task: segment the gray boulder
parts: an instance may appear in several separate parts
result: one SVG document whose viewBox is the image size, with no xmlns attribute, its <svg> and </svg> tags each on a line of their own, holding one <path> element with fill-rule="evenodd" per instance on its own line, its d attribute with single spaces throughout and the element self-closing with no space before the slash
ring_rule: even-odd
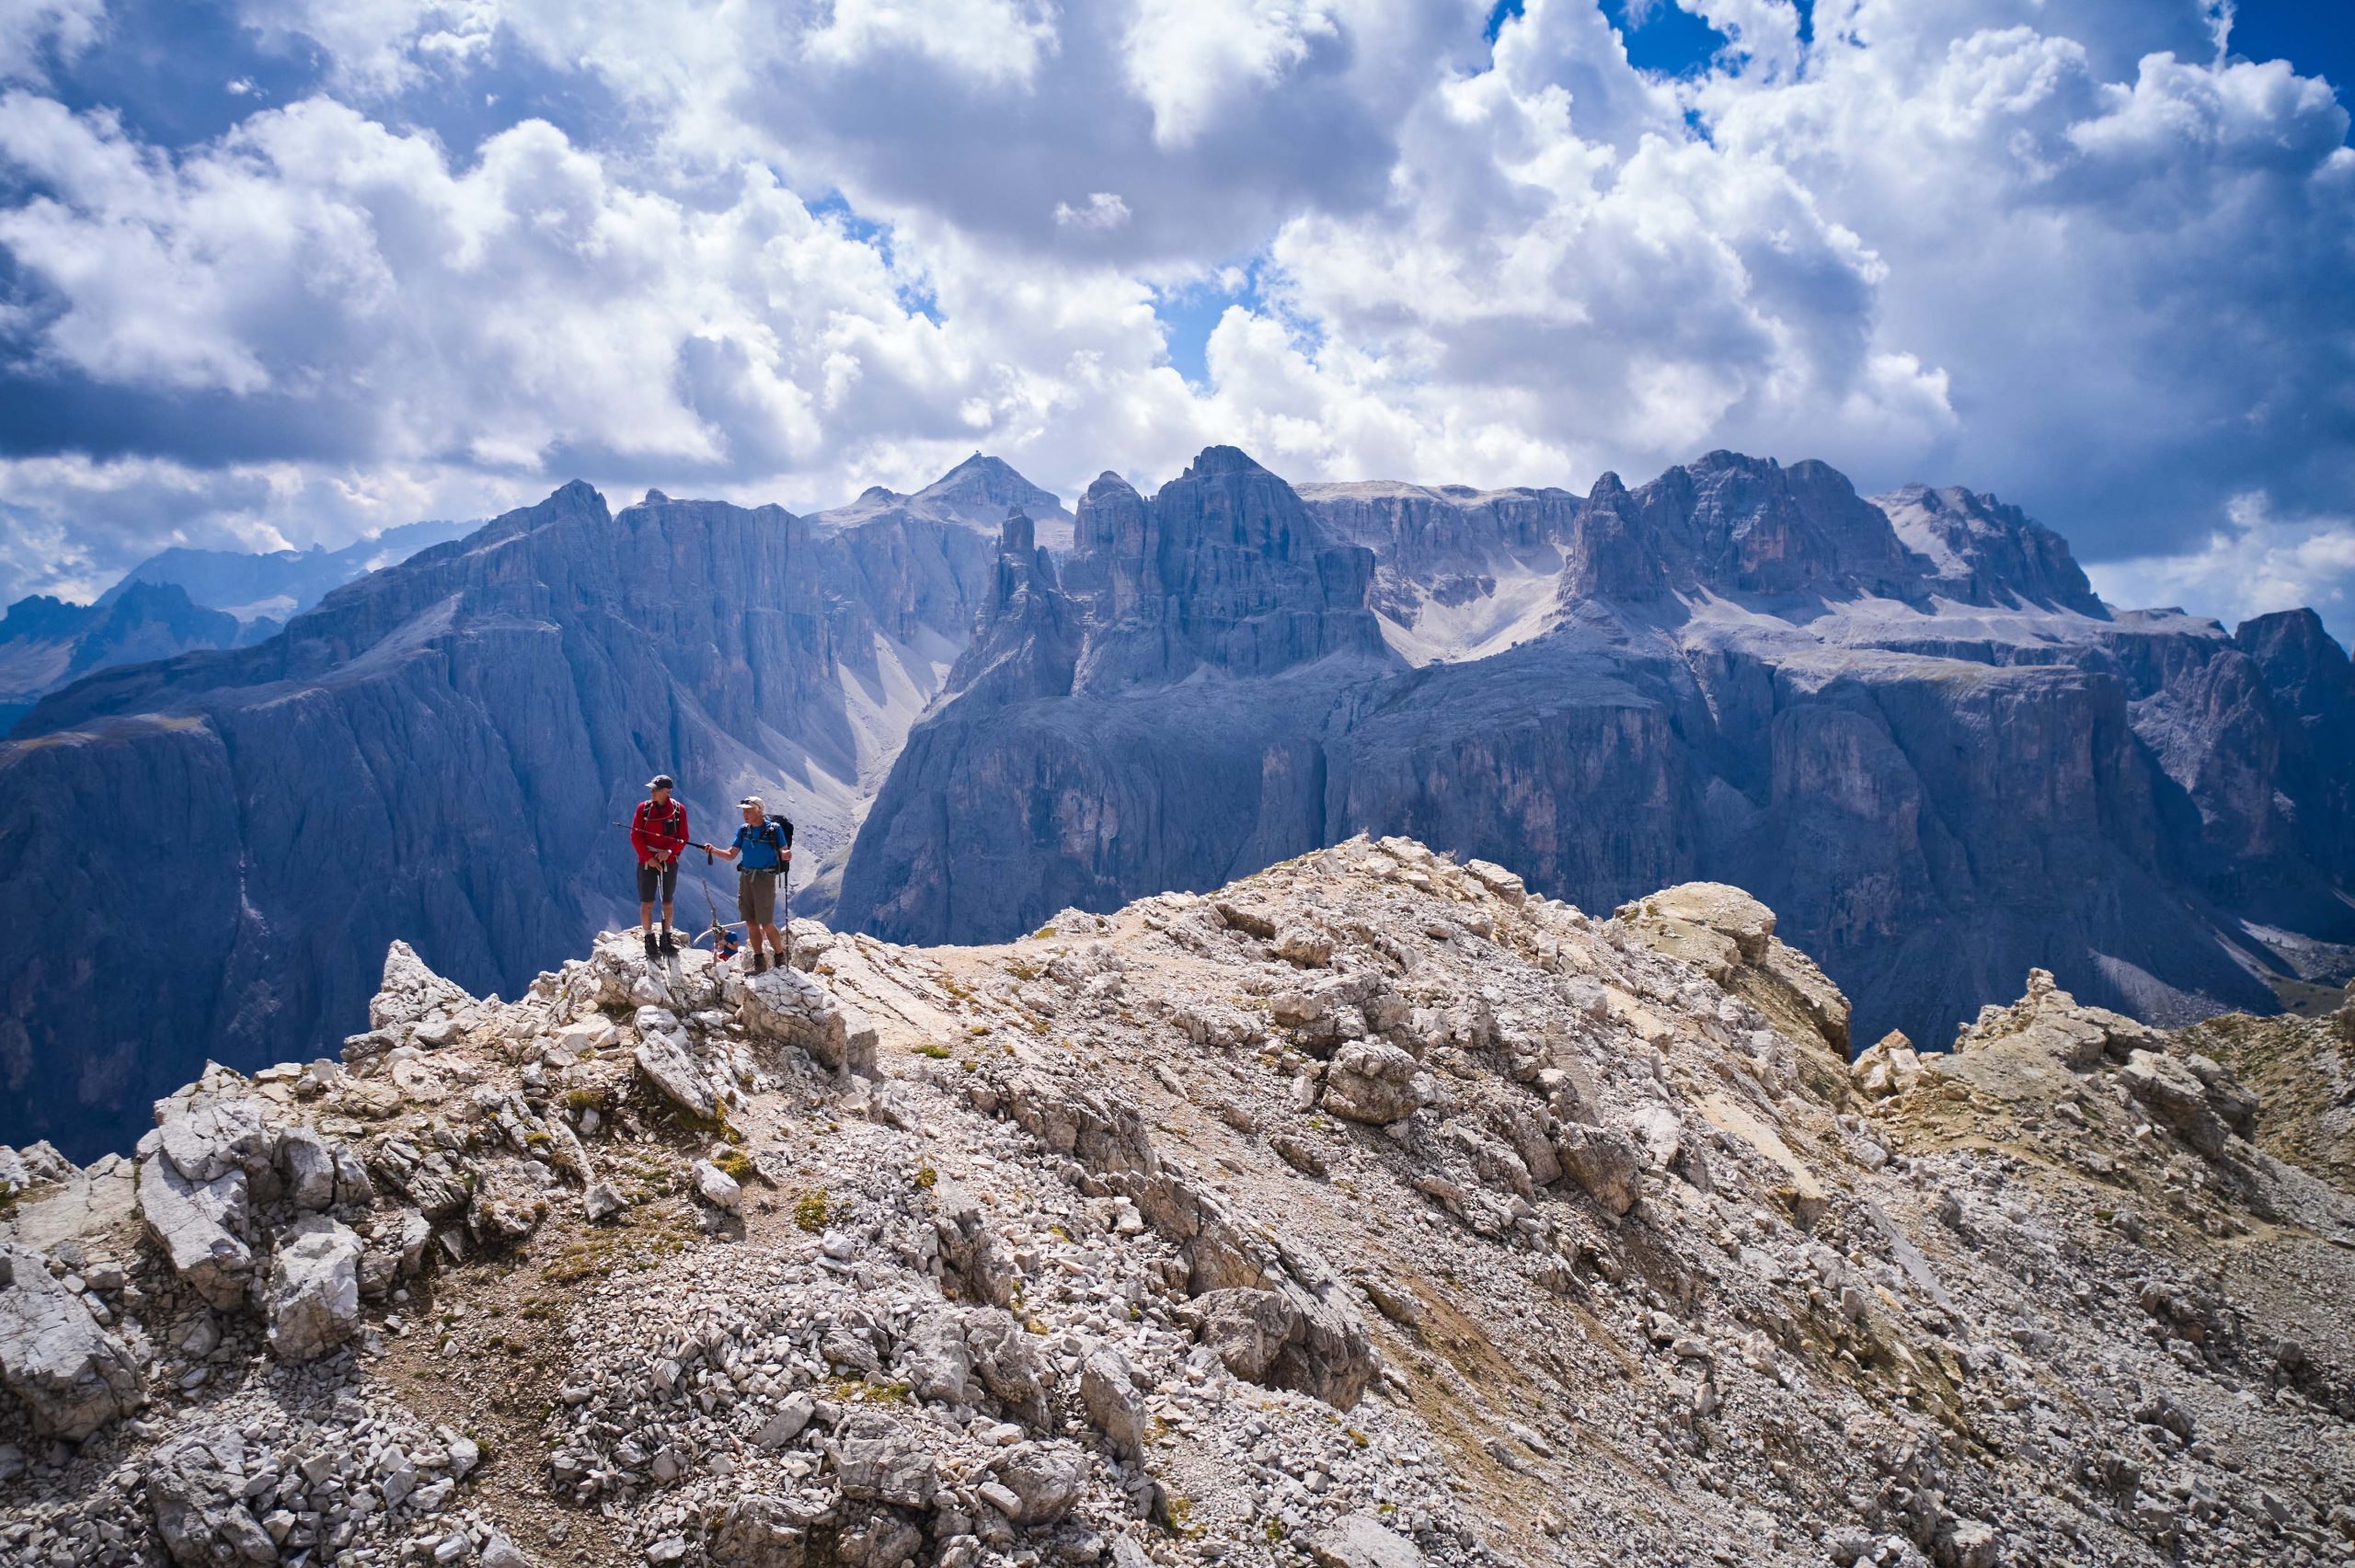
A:
<svg viewBox="0 0 2355 1568">
<path fill-rule="evenodd" d="M 40 1253 L 13 1246 L 0 1253 L 0 1377 L 29 1410 L 36 1433 L 77 1442 L 144 1402 L 144 1387 L 135 1364 L 122 1345 L 98 1325 L 83 1300 L 51 1276 Z"/>
<path fill-rule="evenodd" d="M 812 1560 L 811 1536 L 830 1521 L 823 1508 L 794 1496 L 752 1494 L 738 1497 L 725 1508 L 706 1547 L 715 1568 L 802 1568 Z"/>
<path fill-rule="evenodd" d="M 674 1106 L 699 1121 L 708 1123 L 718 1119 L 720 1107 L 717 1093 L 686 1052 L 682 1034 L 659 1030 L 644 1034 L 634 1055 L 638 1070 Z"/>
<path fill-rule="evenodd" d="M 1430 1102 L 1434 1093 L 1430 1080 L 1421 1072 L 1414 1056 L 1388 1042 L 1360 1040 L 1341 1047 L 1327 1070 L 1322 1102 L 1326 1109 L 1345 1119 L 1367 1124 L 1385 1124 L 1402 1119 Z"/>
<path fill-rule="evenodd" d="M 235 1170 L 256 1175 L 269 1166 L 273 1144 L 258 1104 L 245 1097 L 208 1095 L 200 1091 L 194 1102 L 182 1108 L 167 1100 L 156 1134 L 159 1149 L 182 1177 L 200 1187 Z"/>
<path fill-rule="evenodd" d="M 300 1219 L 279 1239 L 265 1301 L 269 1340 L 274 1353 L 286 1361 L 304 1361 L 321 1356 L 350 1339 L 361 1322 L 359 1269 L 363 1247 L 360 1238 L 348 1227 L 321 1216 Z"/>
<path fill-rule="evenodd" d="M 912 1507 L 928 1506 L 937 1485 L 936 1465 L 915 1434 L 883 1412 L 861 1409 L 844 1417 L 837 1427 L 832 1446 L 844 1496 Z"/>
<path fill-rule="evenodd" d="M 965 1318 L 964 1330 L 972 1370 L 989 1394 L 1010 1413 L 1032 1427 L 1044 1427 L 1050 1417 L 1028 1335 L 1009 1313 L 994 1307 L 970 1312 Z"/>
<path fill-rule="evenodd" d="M 377 989 L 367 1008 L 372 1030 L 397 1030 L 412 1026 L 436 1013 L 458 1010 L 473 1001 L 464 989 L 431 969 L 406 941 L 395 939 L 388 945 Z"/>
<path fill-rule="evenodd" d="M 789 966 L 758 974 L 730 973 L 725 982 L 726 993 L 734 1002 L 746 1027 L 752 1036 L 796 1047 L 833 1071 L 874 1077 L 878 1032 L 858 1009 L 841 1002 L 821 980 Z"/>
<path fill-rule="evenodd" d="M 1289 1389 L 1312 1395 L 1345 1411 L 1355 1404 L 1375 1371 L 1375 1357 L 1363 1321 L 1343 1299 L 1321 1297 L 1288 1276 L 1276 1276 L 1269 1288 L 1235 1285 L 1211 1289 L 1193 1299 L 1184 1309 L 1201 1340 L 1234 1375 L 1269 1387 Z"/>
<path fill-rule="evenodd" d="M 243 1238 L 250 1224 L 247 1174 L 235 1168 L 200 1185 L 190 1181 L 168 1157 L 156 1153 L 139 1162 L 138 1202 L 144 1229 L 165 1254 L 174 1272 L 213 1307 L 228 1311 L 244 1306 L 255 1265 L 253 1252 Z"/>
<path fill-rule="evenodd" d="M 1310 1559 L 1320 1568 L 1423 1568 L 1426 1557 L 1411 1541 L 1384 1527 L 1372 1515 L 1355 1513 L 1342 1516 L 1312 1536 L 1307 1543 Z"/>
<path fill-rule="evenodd" d="M 2126 1089 L 2150 1111 L 2154 1119 L 2176 1131 L 2194 1149 L 2211 1157 L 2223 1154 L 2230 1138 L 2230 1129 L 2210 1101 L 2209 1088 L 2184 1060 L 2159 1051 L 2134 1049 L 2120 1075 Z"/>
<path fill-rule="evenodd" d="M 1564 1173 L 1605 1208 L 1615 1214 L 1625 1214 L 1634 1206 L 1640 1193 L 1643 1157 L 1633 1139 L 1620 1131 L 1572 1122 L 1562 1125 L 1555 1139 L 1556 1156 Z"/>
<path fill-rule="evenodd" d="M 1077 1450 L 1066 1445 L 1021 1442 L 1003 1451 L 990 1460 L 990 1470 L 996 1482 L 1011 1494 L 1017 1505 L 1009 1516 L 1018 1526 L 1034 1527 L 1058 1523 L 1071 1512 L 1084 1490 L 1086 1477 L 1086 1461 Z"/>
<path fill-rule="evenodd" d="M 1145 1406 L 1133 1382 L 1131 1365 L 1119 1350 L 1108 1345 L 1088 1356 L 1082 1366 L 1080 1397 L 1092 1425 L 1102 1433 L 1114 1453 L 1132 1461 L 1142 1458 L 1145 1435 Z"/>
<path fill-rule="evenodd" d="M 917 1399 L 951 1403 L 960 1401 L 972 1368 L 965 1325 L 959 1312 L 943 1307 L 917 1317 L 899 1341 L 900 1369 Z"/>
<path fill-rule="evenodd" d="M 314 1210 L 327 1208 L 337 1200 L 338 1164 L 335 1152 L 315 1131 L 306 1127 L 293 1127 L 282 1132 L 278 1139 L 275 1163 L 284 1185 L 286 1196 L 300 1209 Z"/>
<path fill-rule="evenodd" d="M 171 1561 L 181 1568 L 230 1568 L 240 1564 L 267 1565 L 281 1560 L 277 1543 L 254 1516 L 244 1499 L 246 1448 L 237 1430 L 224 1426 L 200 1430 L 175 1438 L 155 1452 L 145 1468 L 146 1493 L 156 1530 Z"/>
</svg>

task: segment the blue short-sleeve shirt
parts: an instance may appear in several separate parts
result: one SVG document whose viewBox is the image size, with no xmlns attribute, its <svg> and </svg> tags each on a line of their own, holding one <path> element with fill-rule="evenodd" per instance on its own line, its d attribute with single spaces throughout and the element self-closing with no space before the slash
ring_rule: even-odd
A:
<svg viewBox="0 0 2355 1568">
<path fill-rule="evenodd" d="M 765 818 L 758 830 L 748 824 L 740 826 L 732 844 L 740 855 L 739 865 L 742 870 L 776 870 L 782 865 L 779 851 L 783 830 L 775 818 Z"/>
</svg>

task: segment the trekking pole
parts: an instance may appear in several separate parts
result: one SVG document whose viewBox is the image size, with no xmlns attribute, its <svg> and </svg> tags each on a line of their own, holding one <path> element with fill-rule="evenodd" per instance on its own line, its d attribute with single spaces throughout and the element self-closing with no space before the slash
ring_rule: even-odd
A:
<svg viewBox="0 0 2355 1568">
<path fill-rule="evenodd" d="M 791 931 L 792 919 L 789 902 L 791 852 L 789 847 L 786 850 L 779 874 L 778 908 L 784 921 L 779 930 L 785 940 L 783 960 L 790 967 L 794 948 Z"/>
</svg>

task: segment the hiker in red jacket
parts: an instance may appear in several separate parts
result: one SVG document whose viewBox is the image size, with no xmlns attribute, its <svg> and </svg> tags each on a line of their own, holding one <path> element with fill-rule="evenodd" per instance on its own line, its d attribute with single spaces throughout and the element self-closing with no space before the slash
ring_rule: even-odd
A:
<svg viewBox="0 0 2355 1568">
<path fill-rule="evenodd" d="M 669 774 L 658 774 L 649 783 L 649 797 L 635 808 L 629 832 L 638 864 L 638 885 L 646 952 L 650 959 L 676 950 L 672 925 L 680 855 L 688 843 L 688 823 L 684 805 L 672 798 L 673 781 Z M 652 926 L 652 909 L 659 893 L 661 909 L 661 927 L 659 939 Z"/>
</svg>

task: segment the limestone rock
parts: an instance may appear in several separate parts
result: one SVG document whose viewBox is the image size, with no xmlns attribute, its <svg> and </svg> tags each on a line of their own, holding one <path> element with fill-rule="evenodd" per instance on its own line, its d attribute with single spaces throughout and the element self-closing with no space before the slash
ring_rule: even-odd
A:
<svg viewBox="0 0 2355 1568">
<path fill-rule="evenodd" d="M 466 1227 L 477 1242 L 489 1247 L 509 1247 L 524 1241 L 535 1230 L 547 1204 L 535 1186 L 511 1163 L 495 1162 L 479 1169 L 466 1208 Z"/>
<path fill-rule="evenodd" d="M 633 1058 L 641 1074 L 673 1105 L 699 1122 L 709 1124 L 718 1119 L 720 1107 L 717 1093 L 689 1056 L 682 1034 L 658 1030 L 643 1034 Z"/>
<path fill-rule="evenodd" d="M 2148 1107 L 2155 1119 L 2177 1132 L 2195 1149 L 2211 1157 L 2223 1152 L 2231 1130 L 2211 1104 L 2207 1087 L 2184 1061 L 2161 1052 L 2135 1048 L 2120 1076 L 2129 1092 Z"/>
<path fill-rule="evenodd" d="M 707 1548 L 716 1568 L 802 1568 L 810 1560 L 811 1535 L 825 1524 L 824 1510 L 810 1506 L 791 1496 L 755 1494 L 741 1496 L 727 1507 Z"/>
<path fill-rule="evenodd" d="M 1330 1064 L 1326 1077 L 1322 1104 L 1335 1115 L 1358 1123 L 1384 1124 L 1402 1119 L 1430 1102 L 1434 1090 L 1413 1056 L 1396 1046 L 1378 1041 L 1356 1041 L 1340 1048 Z"/>
<path fill-rule="evenodd" d="M 821 980 L 796 968 L 784 967 L 759 974 L 730 973 L 725 984 L 745 1024 L 755 1036 L 798 1048 L 823 1066 L 839 1072 L 872 1077 L 875 1072 L 876 1033 L 873 1024 L 856 1008 L 841 1002 Z"/>
<path fill-rule="evenodd" d="M 901 1371 L 917 1399 L 952 1403 L 962 1401 L 972 1367 L 965 1324 L 959 1313 L 944 1308 L 920 1315 L 901 1339 Z"/>
<path fill-rule="evenodd" d="M 406 942 L 395 939 L 388 946 L 377 991 L 368 1005 L 371 1029 L 396 1030 L 422 1021 L 435 1013 L 459 1010 L 473 1000 L 463 989 L 432 971 Z"/>
<path fill-rule="evenodd" d="M 201 1186 L 235 1170 L 253 1176 L 269 1166 L 272 1144 L 258 1104 L 246 1097 L 199 1093 L 185 1102 L 167 1100 L 159 1106 L 158 1146 L 172 1165 L 189 1183 Z"/>
<path fill-rule="evenodd" d="M 735 1179 L 707 1160 L 695 1162 L 693 1172 L 698 1196 L 706 1203 L 726 1213 L 740 1213 L 744 1200 L 742 1188 Z"/>
<path fill-rule="evenodd" d="M 129 1352 L 94 1320 L 83 1299 L 52 1277 L 39 1253 L 12 1246 L 0 1253 L 0 1377 L 29 1411 L 35 1433 L 77 1442 L 144 1402 L 143 1379 Z"/>
<path fill-rule="evenodd" d="M 1056 1524 L 1068 1515 L 1080 1497 L 1087 1475 L 1086 1461 L 1076 1450 L 1065 1445 L 1023 1442 L 1005 1450 L 991 1461 L 990 1472 L 1013 1496 L 1017 1505 L 1010 1517 L 1019 1526 L 1037 1527 Z"/>
<path fill-rule="evenodd" d="M 1083 1366 L 1079 1391 L 1090 1422 L 1104 1436 L 1114 1452 L 1131 1460 L 1142 1458 L 1145 1435 L 1145 1406 L 1134 1385 L 1132 1367 L 1117 1349 L 1107 1347 L 1088 1356 Z"/>
<path fill-rule="evenodd" d="M 146 1491 L 156 1532 L 172 1562 L 181 1568 L 226 1568 L 233 1564 L 271 1564 L 280 1561 L 278 1544 L 247 1508 L 244 1495 L 245 1443 L 237 1431 L 226 1426 L 199 1430 L 177 1437 L 157 1450 L 147 1470 Z"/>
<path fill-rule="evenodd" d="M 1572 1123 L 1563 1124 L 1556 1141 L 1557 1157 L 1563 1171 L 1595 1200 L 1614 1214 L 1626 1214 L 1640 1195 L 1643 1160 L 1633 1140 L 1617 1130 Z"/>
<path fill-rule="evenodd" d="M 1858 1055 L 1850 1065 L 1850 1076 L 1859 1093 L 1868 1099 L 1877 1100 L 1909 1090 L 1921 1078 L 1924 1069 L 1919 1056 L 1902 1032 L 1893 1031 Z"/>
<path fill-rule="evenodd" d="M 1372 1515 L 1354 1513 L 1342 1516 L 1312 1536 L 1307 1543 L 1310 1559 L 1321 1568 L 1423 1568 L 1425 1555 L 1410 1541 L 1389 1529 Z"/>
<path fill-rule="evenodd" d="M 235 1310 L 244 1304 L 255 1265 L 253 1253 L 244 1237 L 250 1225 L 247 1174 L 235 1168 L 201 1185 L 191 1183 L 167 1156 L 158 1153 L 139 1162 L 138 1204 L 145 1230 L 164 1253 L 173 1270 L 215 1309 Z"/>
<path fill-rule="evenodd" d="M 360 1320 L 360 1265 L 362 1251 L 361 1240 L 350 1228 L 326 1217 L 311 1216 L 298 1220 L 280 1237 L 273 1257 L 265 1307 L 270 1349 L 284 1361 L 312 1360 L 345 1342 L 357 1329 Z"/>
<path fill-rule="evenodd" d="M 1028 1337 L 1008 1312 L 994 1308 L 972 1311 L 965 1317 L 964 1329 L 972 1371 L 992 1397 L 1027 1425 L 1039 1428 L 1048 1424 L 1048 1407 Z"/>
<path fill-rule="evenodd" d="M 309 1210 L 325 1209 L 337 1200 L 338 1162 L 324 1139 L 310 1128 L 295 1127 L 280 1134 L 277 1143 L 275 1162 L 285 1187 L 287 1196 L 297 1207 Z"/>
<path fill-rule="evenodd" d="M 844 1417 L 834 1436 L 833 1447 L 843 1493 L 845 1496 L 913 1507 L 928 1505 L 937 1483 L 935 1462 L 913 1433 L 880 1412 L 857 1411 Z"/>
</svg>

